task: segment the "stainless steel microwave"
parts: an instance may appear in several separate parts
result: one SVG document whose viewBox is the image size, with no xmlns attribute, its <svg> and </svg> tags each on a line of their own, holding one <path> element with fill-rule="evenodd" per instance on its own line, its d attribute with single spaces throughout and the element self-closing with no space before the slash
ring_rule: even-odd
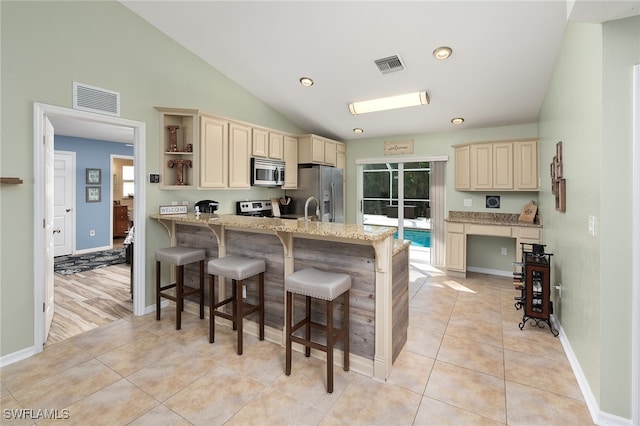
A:
<svg viewBox="0 0 640 426">
<path fill-rule="evenodd" d="M 254 186 L 270 186 L 268 187 L 281 186 L 284 184 L 285 170 L 285 163 L 282 161 L 259 158 L 251 158 L 251 185 Z"/>
</svg>

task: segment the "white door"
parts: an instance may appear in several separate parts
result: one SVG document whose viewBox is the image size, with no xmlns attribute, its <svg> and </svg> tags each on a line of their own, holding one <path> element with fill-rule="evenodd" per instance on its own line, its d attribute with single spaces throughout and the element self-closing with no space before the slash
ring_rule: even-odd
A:
<svg viewBox="0 0 640 426">
<path fill-rule="evenodd" d="M 54 168 L 54 182 L 53 213 L 54 229 L 53 234 L 54 256 L 68 255 L 73 253 L 73 243 L 75 236 L 74 230 L 75 182 L 75 153 L 71 152 L 55 151 Z"/>
<path fill-rule="evenodd" d="M 54 312 L 54 275 L 53 268 L 54 246 L 54 193 L 54 129 L 49 119 L 45 116 L 45 135 L 44 139 L 45 151 L 45 202 L 44 211 L 45 225 L 45 257 L 44 261 L 45 273 L 45 330 L 43 342 L 46 342 L 52 321 Z"/>
</svg>

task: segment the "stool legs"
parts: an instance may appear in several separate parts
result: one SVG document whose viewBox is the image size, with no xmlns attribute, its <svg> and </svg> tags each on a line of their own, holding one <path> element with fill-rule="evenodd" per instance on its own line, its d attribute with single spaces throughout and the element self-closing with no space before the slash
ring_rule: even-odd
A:
<svg viewBox="0 0 640 426">
<path fill-rule="evenodd" d="M 231 288 L 232 292 L 231 297 L 219 302 L 215 302 L 215 275 L 210 275 L 210 334 L 209 341 L 213 344 L 215 337 L 215 316 L 219 316 L 232 321 L 233 330 L 237 330 L 237 351 L 238 355 L 242 355 L 243 351 L 243 318 L 253 312 L 258 311 L 259 319 L 259 339 L 264 341 L 264 272 L 258 275 L 258 305 L 248 305 L 243 301 L 243 280 L 232 280 Z M 231 305 L 232 314 L 230 314 L 216 309 L 230 303 Z M 244 309 L 248 306 L 250 309 Z"/>
<path fill-rule="evenodd" d="M 175 266 L 176 279 L 176 283 L 165 286 L 161 286 L 161 262 L 156 260 L 156 320 L 161 320 L 161 299 L 163 296 L 175 301 L 176 305 L 176 331 L 181 329 L 181 315 L 184 308 L 184 299 L 185 295 L 184 284 L 184 265 Z M 200 319 L 204 319 L 204 266 L 205 260 L 199 261 L 199 285 L 197 292 L 199 299 L 199 309 Z M 175 296 L 163 295 L 162 291 L 167 290 L 175 287 Z M 192 294 L 195 289 L 188 293 Z"/>
<path fill-rule="evenodd" d="M 333 318 L 334 310 L 334 305 L 333 301 L 326 301 L 326 325 L 311 322 L 311 296 L 305 296 L 305 312 L 304 319 L 295 324 L 293 322 L 293 316 L 294 294 L 288 291 L 286 293 L 286 325 L 285 329 L 286 335 L 285 375 L 291 375 L 292 343 L 294 341 L 305 346 L 305 356 L 309 358 L 311 347 L 326 352 L 327 368 L 327 393 L 333 393 L 333 353 L 336 342 L 343 339 L 343 367 L 344 371 L 349 371 L 349 293 L 348 289 L 343 295 L 343 324 L 341 329 L 335 330 Z M 317 328 L 322 329 L 326 332 L 326 345 L 322 345 L 311 341 L 311 325 Z M 305 339 L 294 336 L 295 331 L 304 326 Z"/>
</svg>

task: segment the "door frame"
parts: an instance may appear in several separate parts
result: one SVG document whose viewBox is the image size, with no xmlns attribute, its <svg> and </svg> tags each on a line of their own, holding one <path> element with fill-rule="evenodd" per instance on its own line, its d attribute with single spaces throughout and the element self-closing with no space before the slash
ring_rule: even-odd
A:
<svg viewBox="0 0 640 426">
<path fill-rule="evenodd" d="M 46 274 L 51 272 L 44 270 L 43 262 L 37 260 L 46 257 L 46 245 L 49 237 L 43 226 L 45 208 L 46 180 L 44 175 L 45 155 L 43 141 L 46 117 L 64 117 L 110 125 L 133 128 L 134 134 L 134 156 L 135 178 L 134 219 L 136 226 L 136 240 L 144 242 L 145 238 L 145 173 L 145 143 L 146 123 L 71 109 L 63 107 L 39 103 L 33 103 L 34 189 L 34 213 L 33 232 L 34 236 L 33 269 L 34 280 L 33 285 L 34 293 L 34 354 L 42 351 L 44 343 L 45 316 L 42 308 L 44 303 L 45 291 L 44 285 Z M 134 287 L 133 314 L 138 316 L 145 314 L 145 291 L 144 244 L 134 244 Z"/>
<path fill-rule="evenodd" d="M 640 255 L 640 64 L 635 64 L 634 69 L 633 94 L 634 100 L 633 104 L 632 165 L 632 259 L 638 259 Z M 632 424 L 640 424 L 640 299 L 640 264 L 632 261 L 632 380 Z"/>
<path fill-rule="evenodd" d="M 71 255 L 75 254 L 76 248 L 76 234 L 75 230 L 76 220 L 76 187 L 77 183 L 75 174 L 72 173 L 71 180 L 71 194 L 70 194 L 72 202 L 71 223 L 70 230 L 65 230 L 65 232 L 70 232 L 69 236 L 71 244 Z M 72 151 L 60 150 L 55 150 L 54 146 L 54 159 L 57 154 L 68 155 L 72 157 L 72 164 L 73 170 L 75 170 L 76 164 L 76 152 Z M 54 192 L 55 194 L 55 187 Z M 54 253 L 55 256 L 55 250 Z"/>
<path fill-rule="evenodd" d="M 119 154 L 110 154 L 110 176 L 112 188 L 114 187 L 113 181 L 113 177 L 114 173 L 113 164 L 115 159 L 130 159 L 134 160 L 134 168 L 135 166 L 135 156 L 131 156 Z M 113 230 L 114 221 L 113 208 L 111 212 L 110 219 L 111 223 L 109 228 L 111 237 L 110 238 L 112 248 L 113 246 L 113 237 L 114 239 Z M 113 193 L 113 188 L 110 194 L 110 205 L 113 205 L 114 200 Z M 134 198 L 134 216 L 135 214 L 135 196 Z M 137 190 L 137 187 L 134 182 L 134 190 Z M 133 222 L 135 227 L 135 220 Z M 117 189 L 121 191 L 121 188 Z M 135 175 L 135 168 L 134 173 Z"/>
</svg>

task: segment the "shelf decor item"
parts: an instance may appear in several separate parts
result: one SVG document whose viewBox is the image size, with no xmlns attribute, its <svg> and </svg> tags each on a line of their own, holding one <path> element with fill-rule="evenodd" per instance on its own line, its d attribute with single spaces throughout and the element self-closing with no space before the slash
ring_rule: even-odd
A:
<svg viewBox="0 0 640 426">
<path fill-rule="evenodd" d="M 86 189 L 86 201 L 87 203 L 96 202 L 100 202 L 101 200 L 101 187 L 95 186 L 87 186 Z"/>
<path fill-rule="evenodd" d="M 558 142 L 556 145 L 556 153 L 550 166 L 551 185 L 552 193 L 555 197 L 555 202 L 556 210 L 562 212 L 566 212 L 566 181 L 563 177 L 563 165 L 562 142 Z"/>
<path fill-rule="evenodd" d="M 176 168 L 176 185 L 186 185 L 184 178 L 184 167 L 192 168 L 192 164 L 191 160 L 169 160 L 168 164 L 169 168 Z"/>
<path fill-rule="evenodd" d="M 101 169 L 97 168 L 86 168 L 86 183 L 92 185 L 101 184 Z"/>
<path fill-rule="evenodd" d="M 177 131 L 180 127 L 177 125 L 168 125 L 167 128 L 169 131 L 169 152 L 176 152 L 178 151 L 177 146 Z"/>
</svg>

